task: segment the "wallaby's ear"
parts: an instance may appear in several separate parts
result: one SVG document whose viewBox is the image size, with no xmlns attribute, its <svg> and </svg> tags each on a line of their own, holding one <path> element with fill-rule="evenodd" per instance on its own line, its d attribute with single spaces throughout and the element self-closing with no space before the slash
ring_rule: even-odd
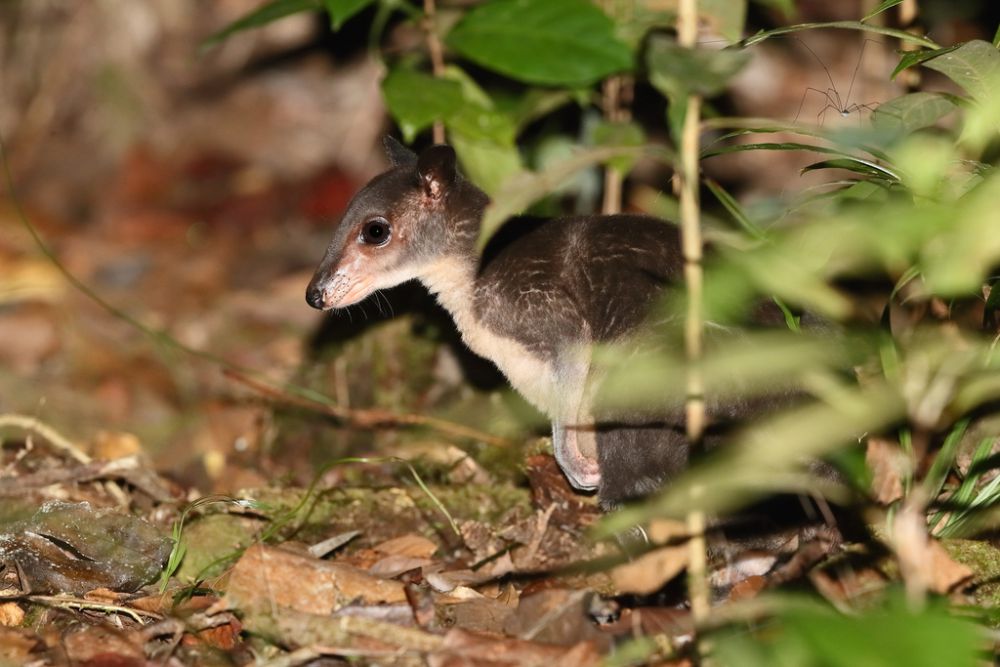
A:
<svg viewBox="0 0 1000 667">
<path fill-rule="evenodd" d="M 405 146 L 389 134 L 384 136 L 383 143 L 387 155 L 393 167 L 412 166 L 416 164 L 417 160 L 417 154 Z"/>
<path fill-rule="evenodd" d="M 454 149 L 450 146 L 441 144 L 432 146 L 426 149 L 420 154 L 417 165 L 417 170 L 426 195 L 434 199 L 440 199 L 456 179 L 456 155 Z"/>
</svg>

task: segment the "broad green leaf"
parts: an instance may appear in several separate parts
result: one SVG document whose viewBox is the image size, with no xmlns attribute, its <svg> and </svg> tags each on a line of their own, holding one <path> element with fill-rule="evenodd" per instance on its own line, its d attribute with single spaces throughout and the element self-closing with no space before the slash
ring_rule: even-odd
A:
<svg viewBox="0 0 1000 667">
<path fill-rule="evenodd" d="M 937 199 L 948 194 L 947 188 L 953 184 L 951 178 L 954 174 L 953 166 L 958 158 L 951 139 L 923 134 L 915 134 L 894 150 L 894 160 L 902 170 L 902 181 L 915 196 Z"/>
<path fill-rule="evenodd" d="M 763 30 L 743 40 L 740 44 L 745 47 L 754 45 L 772 37 L 815 29 L 839 29 L 854 30 L 881 34 L 897 38 L 905 42 L 917 44 L 932 49 L 940 48 L 938 44 L 928 38 L 913 34 L 902 30 L 867 24 L 857 21 L 836 21 L 832 22 L 805 23 L 768 30 Z"/>
<path fill-rule="evenodd" d="M 470 11 L 446 36 L 448 46 L 477 64 L 515 79 L 535 84 L 572 86 L 589 85 L 610 74 L 629 69 L 632 65 L 632 55 L 627 46 L 616 38 L 612 20 L 588 0 L 494 0 Z"/>
<path fill-rule="evenodd" d="M 346 21 L 374 2 L 376 0 L 322 0 L 325 8 L 330 18 L 332 31 L 338 31 Z"/>
<path fill-rule="evenodd" d="M 698 4 L 698 14 L 702 22 L 706 23 L 709 29 L 720 35 L 731 43 L 737 43 L 742 37 L 746 18 L 747 6 L 747 0 L 701 0 Z"/>
<path fill-rule="evenodd" d="M 504 181 L 523 170 L 521 156 L 515 142 L 517 130 L 514 120 L 507 114 L 499 110 L 491 97 L 463 69 L 451 65 L 446 69 L 445 77 L 459 84 L 464 102 L 457 110 L 445 119 L 446 128 L 466 175 L 488 194 L 493 195 Z"/>
<path fill-rule="evenodd" d="M 982 103 L 987 103 L 996 99 L 1000 93 L 1000 51 L 990 43 L 980 40 L 975 40 L 963 44 L 958 48 L 924 61 L 924 66 L 943 73 L 968 92 L 973 98 Z"/>
<path fill-rule="evenodd" d="M 787 667 L 802 665 L 830 667 L 940 667 L 971 667 L 982 663 L 981 652 L 985 650 L 985 631 L 971 620 L 948 611 L 943 605 L 935 605 L 915 611 L 897 599 L 885 608 L 847 615 L 810 600 L 784 598 L 771 601 L 777 613 L 759 626 L 759 632 L 749 632 L 741 626 L 739 631 L 724 633 L 714 639 L 714 660 L 724 667 Z"/>
<path fill-rule="evenodd" d="M 865 15 L 861 20 L 863 22 L 867 21 L 876 16 L 891 8 L 901 4 L 905 0 L 883 0 L 877 7 Z"/>
<path fill-rule="evenodd" d="M 479 187 L 492 197 L 497 196 L 504 183 L 524 172 L 521 156 L 516 146 L 512 144 L 500 144 L 491 141 L 469 137 L 460 132 L 451 128 L 449 139 L 456 151 L 465 175 Z"/>
<path fill-rule="evenodd" d="M 463 103 L 462 89 L 460 83 L 431 76 L 421 72 L 403 67 L 399 67 L 390 71 L 382 84 L 383 94 L 390 112 L 400 127 L 407 142 L 412 141 L 420 131 L 428 127 L 436 121 L 443 121 L 450 117 L 460 109 Z"/>
<path fill-rule="evenodd" d="M 272 0 L 230 24 L 225 28 L 206 39 L 203 45 L 207 47 L 217 44 L 235 33 L 249 29 L 260 27 L 285 17 L 302 12 L 322 9 L 319 0 Z"/>
<path fill-rule="evenodd" d="M 513 146 L 514 142 L 516 129 L 511 119 L 498 111 L 475 104 L 467 102 L 445 119 L 446 126 L 449 131 L 457 132 L 470 139 L 491 142 L 498 145 Z"/>
<path fill-rule="evenodd" d="M 933 125 L 943 117 L 955 110 L 956 104 L 948 97 L 940 93 L 918 92 L 898 97 L 881 104 L 872 115 L 872 123 L 877 130 L 907 134 Z"/>
<path fill-rule="evenodd" d="M 1000 258 L 1000 236 L 997 232 L 997 204 L 1000 200 L 1000 175 L 994 173 L 963 197 L 958 207 L 952 206 L 949 211 L 950 226 L 940 234 L 936 243 L 929 243 L 924 247 L 921 260 L 927 285 L 935 294 L 948 295 L 967 295 L 980 289 L 983 281 Z"/>
<path fill-rule="evenodd" d="M 628 146 L 641 147 L 646 142 L 646 137 L 641 127 L 633 122 L 616 123 L 601 121 L 590 130 L 590 141 L 597 146 L 624 147 Z M 635 158 L 631 156 L 620 157 L 608 161 L 608 166 L 623 174 L 627 174 L 635 164 Z"/>
<path fill-rule="evenodd" d="M 646 37 L 656 31 L 667 29 L 671 30 L 676 26 L 677 0 L 670 0 L 666 2 L 655 0 L 651 2 L 618 2 L 614 7 L 625 7 L 624 11 L 610 11 L 616 25 L 616 34 L 633 51 L 637 51 Z"/>
<path fill-rule="evenodd" d="M 962 44 L 959 44 L 937 49 L 926 49 L 918 51 L 908 51 L 904 53 L 899 62 L 889 77 L 894 80 L 899 73 L 907 69 L 925 61 L 955 50 L 959 48 Z"/>
<path fill-rule="evenodd" d="M 651 83 L 662 93 L 672 101 L 681 100 L 692 94 L 711 96 L 723 91 L 733 76 L 749 61 L 750 55 L 744 51 L 688 49 L 680 46 L 672 40 L 661 36 L 654 36 L 650 40 L 647 52 L 647 63 Z"/>
</svg>

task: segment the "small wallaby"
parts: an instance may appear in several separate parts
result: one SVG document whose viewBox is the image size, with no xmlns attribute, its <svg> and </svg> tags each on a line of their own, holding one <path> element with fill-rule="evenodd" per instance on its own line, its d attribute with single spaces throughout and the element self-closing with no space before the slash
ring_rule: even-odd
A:
<svg viewBox="0 0 1000 667">
<path fill-rule="evenodd" d="M 367 184 L 352 200 L 306 291 L 306 302 L 318 309 L 342 308 L 359 302 L 375 290 L 419 279 L 449 312 L 469 349 L 494 362 L 518 391 L 551 418 L 555 457 L 570 483 L 579 490 L 597 490 L 604 510 L 653 491 L 687 465 L 688 453 L 681 409 L 653 420 L 615 418 L 603 424 L 594 418 L 591 352 L 594 344 L 621 340 L 639 330 L 666 287 L 680 280 L 683 262 L 677 227 L 655 218 L 632 215 L 561 217 L 518 229 L 511 240 L 480 255 L 476 243 L 488 196 L 456 171 L 456 154 L 448 145 L 435 145 L 417 155 L 388 136 L 384 142 L 393 167 Z M 721 417 L 739 417 L 741 406 L 725 405 Z"/>
</svg>

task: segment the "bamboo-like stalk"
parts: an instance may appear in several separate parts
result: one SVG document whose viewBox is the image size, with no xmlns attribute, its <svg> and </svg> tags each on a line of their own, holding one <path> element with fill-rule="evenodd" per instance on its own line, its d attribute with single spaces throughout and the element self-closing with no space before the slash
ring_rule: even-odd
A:
<svg viewBox="0 0 1000 667">
<path fill-rule="evenodd" d="M 607 215 L 618 214 L 621 210 L 622 188 L 624 175 L 618 170 L 609 165 L 604 169 L 604 182 L 602 206 L 602 214 Z M 622 111 L 621 104 L 621 95 L 623 83 L 623 76 L 613 76 L 604 81 L 602 87 L 602 107 L 605 118 L 610 122 L 619 122 L 619 118 Z"/>
<path fill-rule="evenodd" d="M 687 100 L 680 150 L 680 200 L 682 247 L 688 302 L 685 323 L 686 356 L 689 366 L 686 381 L 686 433 L 693 450 L 700 444 L 705 426 L 704 382 L 699 366 L 702 357 L 703 305 L 702 237 L 700 225 L 699 178 L 699 135 L 701 100 L 698 95 L 690 95 Z M 705 514 L 695 507 L 687 516 L 687 527 L 691 536 L 688 575 L 692 616 L 696 627 L 702 625 L 709 616 L 709 596 L 706 572 Z M 697 0 L 681 0 L 678 15 L 678 42 L 682 47 L 695 48 L 697 39 L 698 17 Z M 700 487 L 692 490 L 692 504 L 700 502 Z"/>
<path fill-rule="evenodd" d="M 444 73 L 443 47 L 436 31 L 435 25 L 436 7 L 435 0 L 424 0 L 423 4 L 424 14 L 424 28 L 428 52 L 431 61 L 432 71 L 435 77 L 442 77 Z M 433 123 L 432 133 L 434 144 L 445 144 L 445 129 L 442 121 L 438 120 Z"/>
</svg>

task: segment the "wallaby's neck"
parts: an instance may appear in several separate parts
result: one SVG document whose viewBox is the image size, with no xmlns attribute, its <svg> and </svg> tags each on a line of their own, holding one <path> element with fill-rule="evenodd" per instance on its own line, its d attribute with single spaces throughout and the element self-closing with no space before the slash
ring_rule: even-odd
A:
<svg viewBox="0 0 1000 667">
<path fill-rule="evenodd" d="M 485 193 L 466 181 L 460 184 L 461 191 L 454 193 L 455 199 L 449 202 L 446 224 L 448 240 L 439 256 L 427 264 L 418 276 L 420 280 L 452 316 L 461 331 L 471 326 L 475 318 L 473 305 L 480 262 L 480 256 L 477 246 L 483 215 L 490 200 Z"/>
</svg>

